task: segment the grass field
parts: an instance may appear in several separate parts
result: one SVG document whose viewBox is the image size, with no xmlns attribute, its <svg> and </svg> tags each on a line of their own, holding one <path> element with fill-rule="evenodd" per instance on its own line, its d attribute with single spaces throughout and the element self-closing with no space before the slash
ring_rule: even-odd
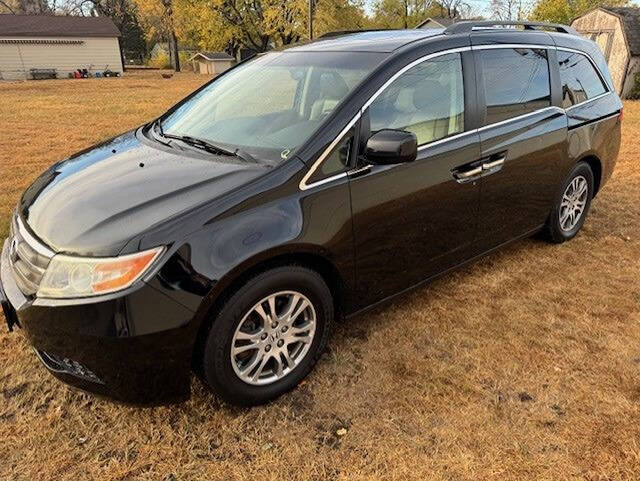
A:
<svg viewBox="0 0 640 481">
<path fill-rule="evenodd" d="M 573 241 L 556 247 L 534 239 L 522 241 L 357 319 L 337 326 L 329 347 L 313 374 L 296 390 L 264 408 L 240 409 L 223 405 L 194 380 L 192 400 L 180 405 L 157 408 L 126 407 L 69 389 L 44 371 L 20 333 L 0 332 L 0 480 L 67 480 L 318 479 L 380 479 L 511 480 L 554 479 L 614 480 L 640 479 L 640 103 L 625 103 L 624 140 L 616 172 L 595 201 L 583 232 Z M 155 73 L 117 79 L 0 83 L 0 237 L 6 236 L 9 215 L 24 188 L 52 162 L 149 119 L 202 83 L 206 78 L 184 74 L 165 81 Z"/>
</svg>

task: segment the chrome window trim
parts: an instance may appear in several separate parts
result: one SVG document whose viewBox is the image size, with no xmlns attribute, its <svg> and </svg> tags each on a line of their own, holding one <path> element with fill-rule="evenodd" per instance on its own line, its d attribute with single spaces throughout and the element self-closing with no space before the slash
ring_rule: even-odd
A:
<svg viewBox="0 0 640 481">
<path fill-rule="evenodd" d="M 592 98 L 579 103 L 568 107 L 564 109 L 566 113 L 567 112 L 577 107 L 581 107 L 589 103 L 609 95 L 611 94 L 611 91 L 607 91 Z"/>
<path fill-rule="evenodd" d="M 607 88 L 607 92 L 581 103 L 565 108 L 554 106 L 547 107 L 515 117 L 483 126 L 475 129 L 458 133 L 451 136 L 418 146 L 419 151 L 472 134 L 476 134 L 482 131 L 538 114 L 548 110 L 555 110 L 561 113 L 565 113 L 575 107 L 582 106 L 587 103 L 598 99 L 613 92 L 601 71 L 590 55 L 586 52 L 566 47 L 560 47 L 553 45 L 506 43 L 504 44 L 472 45 L 465 47 L 454 48 L 437 52 L 423 56 L 406 65 L 391 77 L 366 101 L 356 115 L 338 135 L 313 164 L 300 182 L 298 187 L 303 191 L 348 176 L 348 172 L 344 172 L 307 184 L 308 180 L 347 132 L 361 117 L 365 111 L 390 84 L 409 69 L 431 59 L 449 54 L 470 51 L 517 48 L 560 50 L 567 51 L 583 55 L 591 62 Z"/>
<path fill-rule="evenodd" d="M 362 110 L 360 110 L 330 144 L 322 153 L 310 168 L 300 182 L 299 185 L 300 190 L 306 190 L 339 178 L 346 176 L 346 171 L 320 180 L 309 184 L 307 182 L 314 172 L 331 152 L 336 145 L 341 141 L 344 136 L 355 124 L 360 118 L 362 114 Z"/>
<path fill-rule="evenodd" d="M 418 151 L 424 150 L 437 145 L 463 137 L 472 134 L 477 134 L 485 130 L 516 121 L 548 111 L 556 111 L 563 114 L 565 110 L 556 106 L 550 106 L 523 114 L 516 117 L 510 118 L 471 130 L 467 131 L 435 141 L 423 144 L 418 147 Z"/>
<path fill-rule="evenodd" d="M 600 77 L 601 80 L 605 85 L 607 92 L 605 93 L 609 93 L 613 90 L 611 85 L 608 84 L 605 77 L 599 67 L 593 59 L 588 53 L 579 50 L 566 47 L 556 47 L 556 50 L 566 51 L 582 55 L 586 57 L 590 62 Z"/>
<path fill-rule="evenodd" d="M 560 113 L 565 113 L 565 110 L 560 107 L 554 106 L 549 106 L 543 108 L 514 117 L 483 126 L 476 129 L 479 132 L 492 128 L 507 124 L 516 121 L 551 110 L 553 111 L 557 111 Z"/>
<path fill-rule="evenodd" d="M 383 84 L 365 103 L 354 117 L 340 133 L 336 138 L 325 150 L 311 167 L 307 173 L 299 183 L 300 190 L 306 190 L 323 184 L 327 182 L 347 175 L 346 172 L 320 180 L 311 184 L 307 184 L 308 180 L 319 166 L 341 140 L 348 130 L 354 125 L 364 112 L 391 83 L 408 70 L 417 65 L 433 58 L 449 54 L 466 51 L 470 51 L 472 47 L 461 47 L 433 53 L 419 58 L 408 64 L 398 71 Z"/>
<path fill-rule="evenodd" d="M 360 113 L 364 112 L 377 98 L 384 90 L 400 76 L 415 66 L 432 59 L 441 56 L 468 51 L 472 50 L 471 45 L 467 47 L 463 47 L 455 48 L 433 53 L 419 58 L 408 64 L 398 71 L 381 86 L 369 99 L 361 108 Z"/>
<path fill-rule="evenodd" d="M 442 138 L 435 141 L 425 143 L 418 146 L 418 151 L 424 150 L 433 146 L 436 146 L 446 142 L 458 139 L 477 132 L 478 129 L 474 129 L 472 130 L 466 131 Z"/>
</svg>

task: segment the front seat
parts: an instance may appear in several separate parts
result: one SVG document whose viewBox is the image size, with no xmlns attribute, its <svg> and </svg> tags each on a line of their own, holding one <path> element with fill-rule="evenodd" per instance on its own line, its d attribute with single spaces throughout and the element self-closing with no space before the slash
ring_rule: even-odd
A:
<svg viewBox="0 0 640 481">
<path fill-rule="evenodd" d="M 416 110 L 406 129 L 407 130 L 416 134 L 419 144 L 427 143 L 447 136 L 449 132 L 451 109 L 451 98 L 449 90 L 443 87 L 439 81 L 430 79 L 426 79 L 417 85 L 413 93 L 413 103 Z"/>
<path fill-rule="evenodd" d="M 319 120 L 329 114 L 349 92 L 348 86 L 342 77 L 335 73 L 323 73 L 320 78 L 320 91 L 318 99 L 312 105 L 310 116 L 310 120 Z"/>
</svg>

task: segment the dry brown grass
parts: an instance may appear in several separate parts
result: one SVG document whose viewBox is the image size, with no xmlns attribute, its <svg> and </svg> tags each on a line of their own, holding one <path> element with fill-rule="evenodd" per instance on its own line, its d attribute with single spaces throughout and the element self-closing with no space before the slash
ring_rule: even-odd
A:
<svg viewBox="0 0 640 481">
<path fill-rule="evenodd" d="M 640 135 L 640 103 L 625 104 L 624 143 L 615 176 L 597 198 L 583 232 L 572 242 L 557 247 L 534 240 L 525 240 L 377 310 L 338 327 L 317 369 L 300 388 L 264 408 L 240 409 L 222 405 L 196 381 L 191 401 L 177 406 L 149 409 L 125 407 L 69 389 L 44 372 L 20 334 L 0 333 L 0 479 L 48 480 L 331 479 L 556 479 L 639 479 L 640 473 L 640 173 L 638 139 Z M 20 192 L 49 163 L 151 117 L 204 81 L 202 77 L 183 75 L 170 80 L 144 77 L 117 79 L 0 84 L 0 213 L 3 229 Z M 335 433 L 345 427 L 344 437 Z"/>
</svg>

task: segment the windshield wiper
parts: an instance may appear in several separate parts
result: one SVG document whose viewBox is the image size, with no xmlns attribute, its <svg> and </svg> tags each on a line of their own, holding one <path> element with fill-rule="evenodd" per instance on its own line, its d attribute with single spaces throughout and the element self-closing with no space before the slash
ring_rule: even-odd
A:
<svg viewBox="0 0 640 481">
<path fill-rule="evenodd" d="M 227 149 L 206 140 L 186 135 L 181 135 L 167 134 L 163 132 L 161 123 L 158 121 L 156 124 L 160 135 L 168 139 L 173 139 L 181 141 L 189 145 L 206 151 L 212 153 L 220 155 L 233 156 L 252 163 L 258 163 L 254 157 L 240 149 L 239 148 L 234 151 Z"/>
</svg>

